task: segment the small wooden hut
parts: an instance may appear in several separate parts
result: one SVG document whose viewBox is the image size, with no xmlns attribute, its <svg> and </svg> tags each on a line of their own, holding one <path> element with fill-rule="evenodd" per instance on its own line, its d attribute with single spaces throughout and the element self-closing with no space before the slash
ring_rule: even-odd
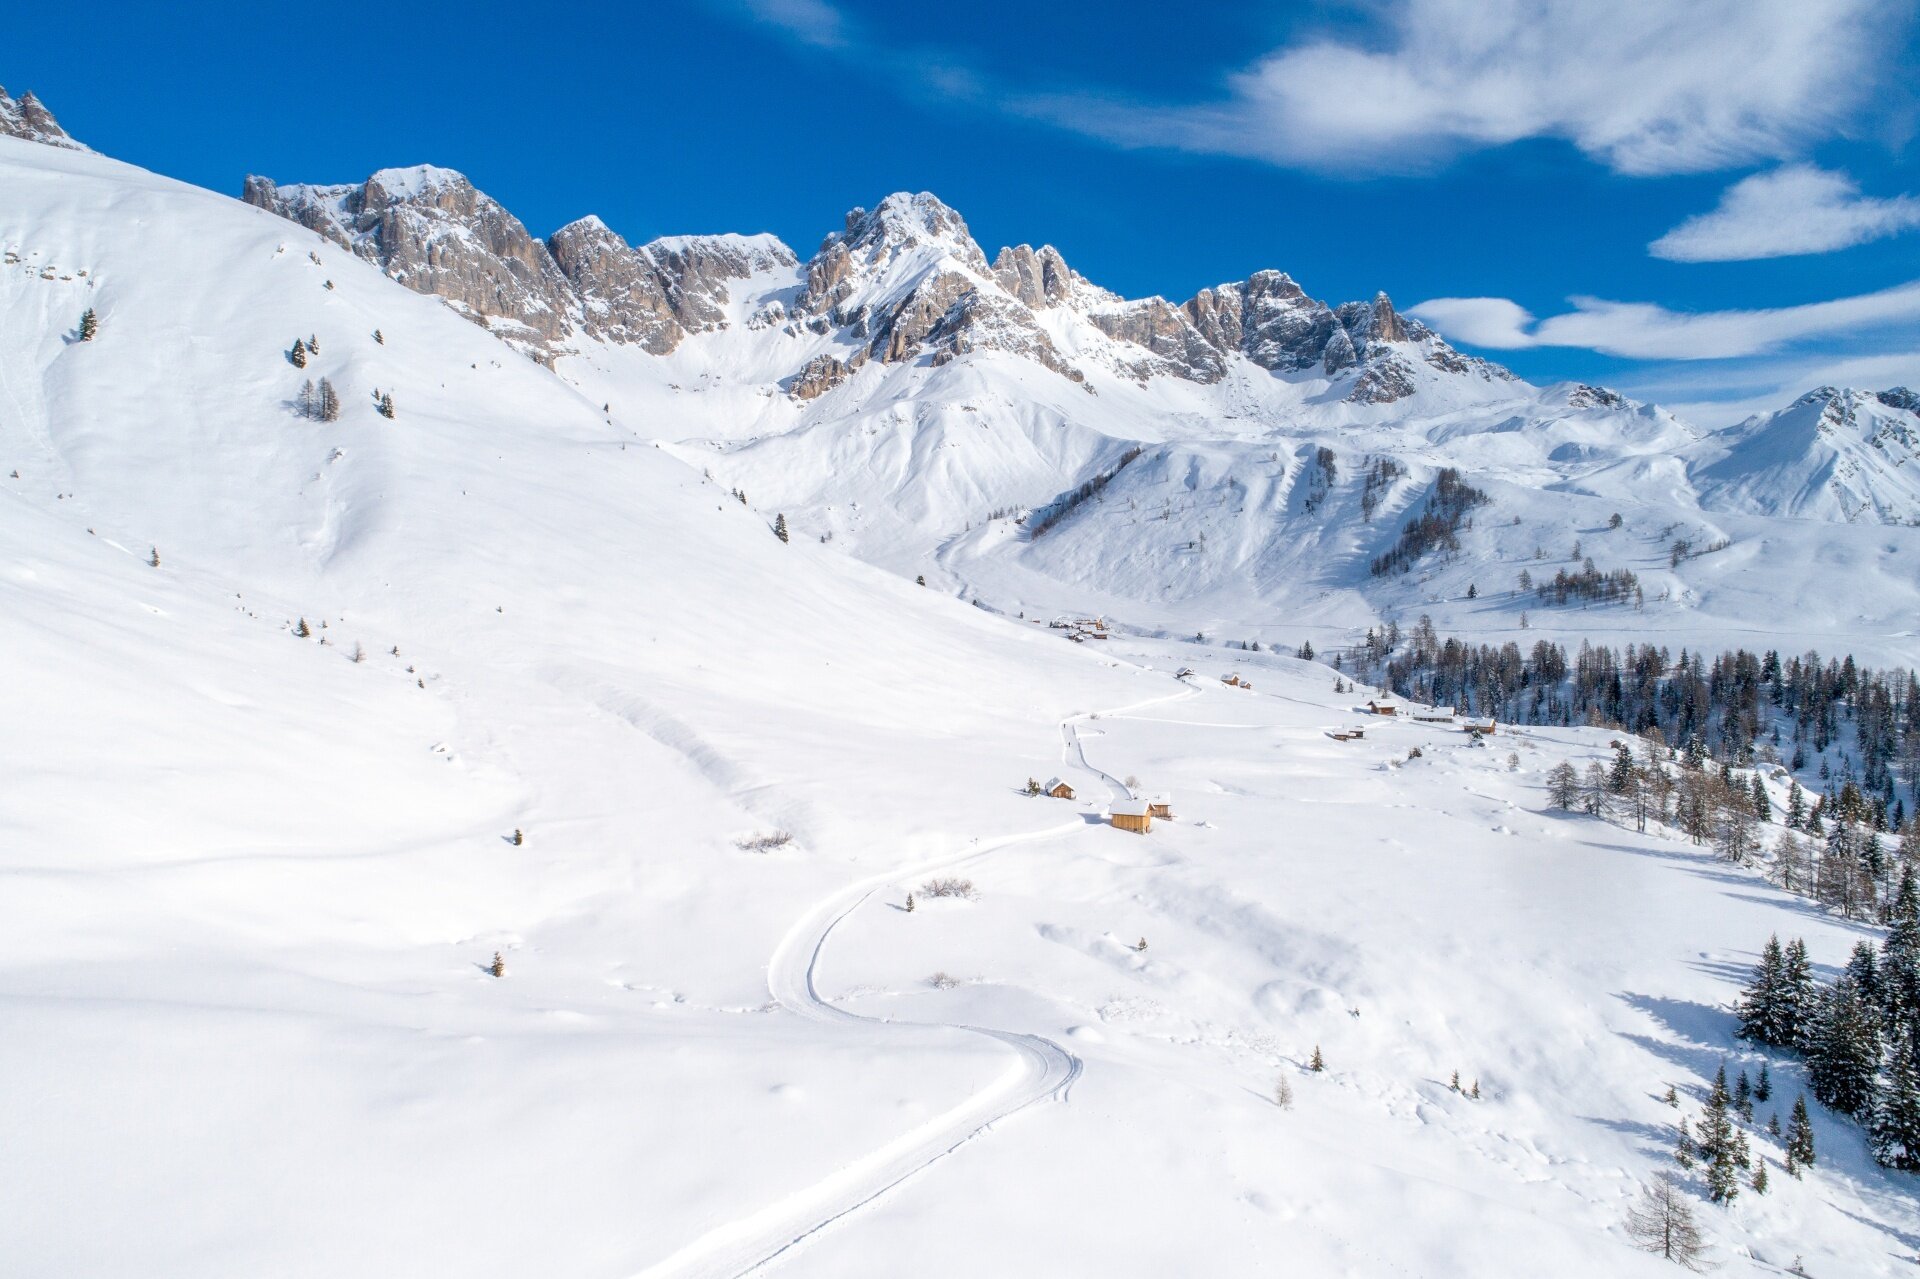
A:
<svg viewBox="0 0 1920 1279">
<path fill-rule="evenodd" d="M 1162 791 L 1149 794 L 1145 797 L 1148 804 L 1150 817 L 1171 820 L 1173 816 L 1171 809 L 1171 797 L 1169 792 Z"/>
<path fill-rule="evenodd" d="M 1148 833 L 1151 828 L 1152 816 L 1151 807 L 1146 800 L 1127 799 L 1113 802 L 1110 809 L 1111 824 L 1116 828 L 1141 833 Z"/>
<path fill-rule="evenodd" d="M 1383 716 L 1394 716 L 1398 714 L 1399 704 L 1398 700 L 1389 695 L 1370 699 L 1367 703 L 1367 707 L 1370 713 Z"/>
<path fill-rule="evenodd" d="M 1053 777 L 1046 782 L 1043 788 L 1044 793 L 1051 797 L 1070 800 L 1075 799 L 1075 793 L 1073 788 L 1063 780 L 1057 777 Z"/>
</svg>

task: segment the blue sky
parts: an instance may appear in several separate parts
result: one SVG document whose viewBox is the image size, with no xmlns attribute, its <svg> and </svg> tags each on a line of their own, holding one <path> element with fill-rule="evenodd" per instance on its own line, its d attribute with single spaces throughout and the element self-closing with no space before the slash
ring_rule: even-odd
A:
<svg viewBox="0 0 1920 1279">
<path fill-rule="evenodd" d="M 10 15 L 0 85 L 37 91 L 74 134 L 106 153 L 228 193 L 251 171 L 283 181 L 348 181 L 385 166 L 429 162 L 462 169 L 540 233 L 592 211 L 634 241 L 685 231 L 774 231 L 806 254 L 848 209 L 899 189 L 930 189 L 961 210 L 983 245 L 1053 242 L 1089 278 L 1127 294 L 1185 298 L 1201 287 L 1276 266 L 1334 302 L 1384 289 L 1464 345 L 1537 380 L 1598 379 L 1720 421 L 1830 379 L 1875 386 L 1920 379 L 1920 174 L 1915 167 L 1914 0 L 1372 0 L 1346 4 L 982 3 L 911 5 L 854 0 L 655 0 L 641 5 L 406 5 L 365 12 L 253 4 L 33 6 Z"/>
</svg>

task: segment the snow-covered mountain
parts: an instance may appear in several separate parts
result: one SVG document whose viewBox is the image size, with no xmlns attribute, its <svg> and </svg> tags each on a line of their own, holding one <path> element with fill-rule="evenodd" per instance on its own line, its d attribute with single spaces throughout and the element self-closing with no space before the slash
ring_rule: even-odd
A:
<svg viewBox="0 0 1920 1279">
<path fill-rule="evenodd" d="M 1884 515 L 1741 506 L 1719 480 L 1771 467 L 1772 422 L 1716 436 L 1594 386 L 1531 387 L 1371 301 L 1325 307 L 1274 271 L 1175 303 L 1114 297 L 1044 247 L 982 252 L 955 211 L 924 195 L 859 210 L 806 262 L 766 236 L 673 237 L 634 247 L 592 218 L 540 239 L 456 173 L 395 169 L 348 188 L 250 186 L 242 203 L 67 145 L 43 122 L 0 143 L 0 564 L 0 775 L 0 1086 L 8 1097 L 0 1240 L 10 1276 L 604 1275 L 1357 1274 L 1649 1276 L 1672 1271 L 1633 1248 L 1622 1223 L 1721 1064 L 1771 1074 L 1783 1113 L 1807 1081 L 1796 1059 L 1735 1039 L 1729 1005 L 1768 932 L 1802 935 L 1823 975 L 1867 932 L 1659 827 L 1644 832 L 1548 808 L 1551 770 L 1611 762 L 1608 729 L 1499 727 L 1491 743 L 1404 715 L 1352 738 L 1358 694 L 1271 641 L 1346 640 L 1388 610 L 1468 633 L 1653 638 L 1715 651 L 1734 642 L 1912 663 L 1914 532 Z M 1755 1121 L 1775 1189 L 1698 1211 L 1726 1274 L 1899 1275 L 1920 1225 L 1911 1185 L 1873 1163 L 1858 1125 L 1814 1107 L 1821 1162 L 1793 1179 Z M 1512 582 L 1582 560 L 1639 571 L 1645 604 L 1550 608 Z M 1902 393 L 1850 404 L 1860 469 L 1894 461 Z M 1167 788 L 1175 815 L 1142 837 L 1108 824 L 1112 804 Z M 1038 625 L 1065 608 L 1108 614 L 1109 630 Z M 1416 553 L 1405 531 L 1423 513 L 1454 526 Z M 1075 799 L 1028 796 L 1025 781 L 1059 775 Z"/>
<path fill-rule="evenodd" d="M 1324 626 L 1323 643 L 1385 616 L 1424 611 L 1466 633 L 1512 632 L 1528 610 L 1532 625 L 1568 634 L 1597 620 L 1544 614 L 1510 584 L 1621 514 L 1634 534 L 1602 540 L 1607 563 L 1645 578 L 1640 610 L 1601 625 L 1676 636 L 1746 628 L 1771 565 L 1841 556 L 1853 565 L 1862 605 L 1808 618 L 1793 642 L 1831 648 L 1837 634 L 1900 633 L 1916 598 L 1901 548 L 1864 530 L 1915 519 L 1903 393 L 1839 393 L 1713 435 L 1599 386 L 1534 387 L 1398 314 L 1387 296 L 1329 306 L 1277 270 L 1204 290 L 1184 303 L 1120 297 L 1082 276 L 1051 246 L 982 250 L 959 213 L 928 193 L 900 194 L 852 212 L 805 262 L 771 237 L 689 237 L 632 248 L 595 218 L 539 241 L 458 175 L 415 170 L 377 175 L 361 188 L 281 188 L 250 178 L 246 198 L 321 230 L 419 291 L 435 292 L 538 356 L 619 423 L 673 447 L 816 537 L 1008 612 L 1101 608 L 1155 630 Z M 1444 556 L 1419 555 L 1390 575 L 1373 572 L 1446 467 L 1495 496 Z M 381 229 L 397 221 L 437 228 L 404 235 Z M 1675 543 L 1718 557 L 1674 558 Z"/>
<path fill-rule="evenodd" d="M 1812 520 L 1920 525 L 1920 396 L 1904 387 L 1872 392 L 1822 387 L 1778 412 L 1756 416 L 1703 440 L 1691 468 L 1705 506 Z"/>
</svg>

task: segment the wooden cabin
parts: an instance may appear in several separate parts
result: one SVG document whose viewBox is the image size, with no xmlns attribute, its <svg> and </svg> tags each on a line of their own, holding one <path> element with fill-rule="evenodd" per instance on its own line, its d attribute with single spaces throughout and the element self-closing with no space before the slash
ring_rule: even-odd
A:
<svg viewBox="0 0 1920 1279">
<path fill-rule="evenodd" d="M 1337 741 L 1364 740 L 1366 729 L 1359 727 L 1344 729 L 1329 730 L 1328 736 Z"/>
<path fill-rule="evenodd" d="M 1463 731 L 1471 735 L 1482 736 L 1494 735 L 1497 731 L 1497 720 L 1491 718 L 1483 721 L 1467 720 L 1463 726 Z"/>
<path fill-rule="evenodd" d="M 1149 810 L 1149 817 L 1171 820 L 1173 816 L 1171 809 L 1171 797 L 1169 792 L 1154 792 L 1145 797 Z"/>
<path fill-rule="evenodd" d="M 1050 797 L 1071 800 L 1075 798 L 1075 791 L 1068 783 L 1057 777 L 1048 779 L 1043 788 L 1043 793 Z"/>
<path fill-rule="evenodd" d="M 1146 834 L 1151 830 L 1152 814 L 1150 804 L 1145 800 L 1128 799 L 1113 802 L 1110 809 L 1110 821 L 1115 828 Z"/>
<path fill-rule="evenodd" d="M 1376 715 L 1387 716 L 1397 715 L 1400 703 L 1389 695 L 1368 700 L 1366 705 L 1369 712 Z"/>
</svg>

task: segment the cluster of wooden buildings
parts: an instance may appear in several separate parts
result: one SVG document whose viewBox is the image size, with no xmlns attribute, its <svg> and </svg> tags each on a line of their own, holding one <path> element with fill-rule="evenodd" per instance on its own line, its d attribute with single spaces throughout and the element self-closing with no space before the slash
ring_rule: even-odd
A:
<svg viewBox="0 0 1920 1279">
<path fill-rule="evenodd" d="M 1113 802 L 1109 807 L 1109 822 L 1114 828 L 1148 834 L 1155 818 L 1172 820 L 1171 795 L 1167 792 L 1154 792 L 1143 795 L 1131 794 L 1126 798 Z M 1040 786 L 1039 793 L 1048 797 L 1069 800 L 1076 799 L 1076 792 L 1068 782 L 1058 776 L 1050 778 Z"/>
</svg>

